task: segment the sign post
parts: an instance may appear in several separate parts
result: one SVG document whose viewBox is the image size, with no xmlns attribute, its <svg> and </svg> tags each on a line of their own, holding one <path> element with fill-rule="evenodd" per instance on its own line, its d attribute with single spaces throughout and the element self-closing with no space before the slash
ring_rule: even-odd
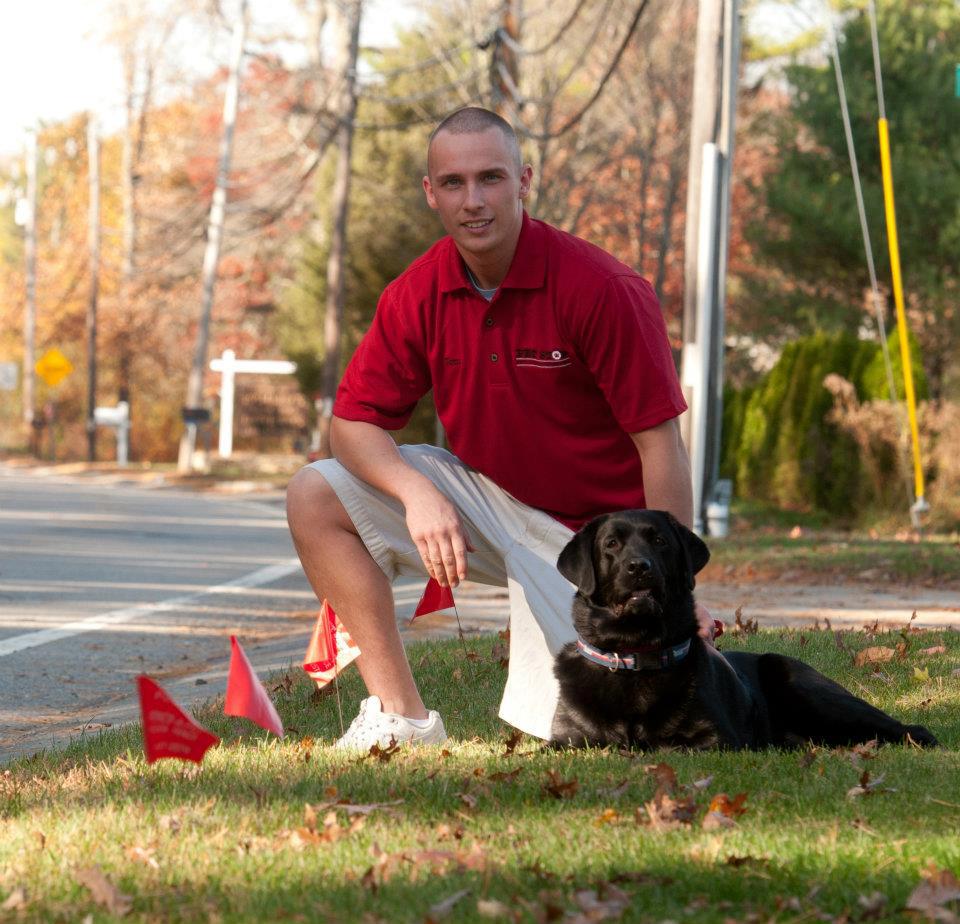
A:
<svg viewBox="0 0 960 924">
<path fill-rule="evenodd" d="M 129 403 L 125 401 L 119 401 L 116 407 L 94 407 L 94 424 L 112 427 L 116 430 L 117 446 L 117 462 L 120 467 L 126 467 L 128 463 L 129 432 L 130 426 Z"/>
<path fill-rule="evenodd" d="M 237 373 L 280 374 L 293 374 L 296 370 L 296 364 L 290 361 L 274 360 L 237 360 L 234 350 L 225 350 L 221 357 L 210 362 L 210 369 L 221 372 L 219 437 L 218 452 L 221 458 L 229 458 L 232 453 L 233 427 L 235 395 L 235 377 Z"/>
</svg>

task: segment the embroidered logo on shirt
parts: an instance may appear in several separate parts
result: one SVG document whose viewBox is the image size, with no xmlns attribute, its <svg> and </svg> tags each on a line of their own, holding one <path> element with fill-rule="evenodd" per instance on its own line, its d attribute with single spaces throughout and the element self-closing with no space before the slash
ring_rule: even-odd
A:
<svg viewBox="0 0 960 924">
<path fill-rule="evenodd" d="M 559 349 L 551 349 L 541 350 L 529 348 L 520 348 L 515 351 L 515 362 L 518 367 L 545 369 L 562 368 L 571 364 L 569 352 Z"/>
</svg>

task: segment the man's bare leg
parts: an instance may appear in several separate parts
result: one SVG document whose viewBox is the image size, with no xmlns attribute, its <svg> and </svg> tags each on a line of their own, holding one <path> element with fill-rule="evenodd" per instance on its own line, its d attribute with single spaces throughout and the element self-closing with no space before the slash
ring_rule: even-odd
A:
<svg viewBox="0 0 960 924">
<path fill-rule="evenodd" d="M 428 715 L 415 684 L 397 627 L 392 590 L 388 579 L 367 550 L 339 499 L 324 477 L 316 469 L 304 468 L 294 476 L 287 489 L 287 518 L 295 546 L 308 579 L 318 599 L 328 599 L 361 651 L 356 663 L 369 693 L 381 699 L 384 711 L 416 719 L 425 719 Z"/>
</svg>

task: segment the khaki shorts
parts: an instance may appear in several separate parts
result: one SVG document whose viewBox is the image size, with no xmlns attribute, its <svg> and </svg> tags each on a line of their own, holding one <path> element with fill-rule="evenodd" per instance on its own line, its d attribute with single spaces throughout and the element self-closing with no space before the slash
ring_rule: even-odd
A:
<svg viewBox="0 0 960 924">
<path fill-rule="evenodd" d="M 554 656 L 564 645 L 577 637 L 570 618 L 574 587 L 556 571 L 557 556 L 573 534 L 570 529 L 543 512 L 520 503 L 485 476 L 468 467 L 448 451 L 427 445 L 403 445 L 398 448 L 405 462 L 431 480 L 443 494 L 456 505 L 476 552 L 468 553 L 468 580 L 508 588 L 510 607 L 510 653 L 508 674 L 499 714 L 504 721 L 531 735 L 549 739 L 559 688 L 553 673 Z M 336 493 L 370 553 L 391 581 L 400 576 L 428 576 L 407 528 L 402 504 L 352 475 L 335 460 L 321 460 L 311 466 L 321 473 Z"/>
</svg>

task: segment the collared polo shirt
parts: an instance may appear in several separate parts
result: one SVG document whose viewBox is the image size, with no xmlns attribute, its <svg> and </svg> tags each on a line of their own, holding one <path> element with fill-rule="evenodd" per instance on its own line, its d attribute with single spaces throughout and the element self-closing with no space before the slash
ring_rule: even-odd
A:
<svg viewBox="0 0 960 924">
<path fill-rule="evenodd" d="M 452 238 L 442 238 L 384 290 L 371 325 L 348 364 L 334 404 L 334 415 L 394 430 L 405 426 L 418 400 L 431 389 L 452 452 L 521 501 L 546 512 L 574 529 L 600 513 L 645 506 L 640 458 L 630 435 L 682 414 L 685 406 L 657 298 L 648 282 L 601 249 L 524 214 L 517 249 L 506 277 L 489 303 L 473 288 Z"/>
</svg>

